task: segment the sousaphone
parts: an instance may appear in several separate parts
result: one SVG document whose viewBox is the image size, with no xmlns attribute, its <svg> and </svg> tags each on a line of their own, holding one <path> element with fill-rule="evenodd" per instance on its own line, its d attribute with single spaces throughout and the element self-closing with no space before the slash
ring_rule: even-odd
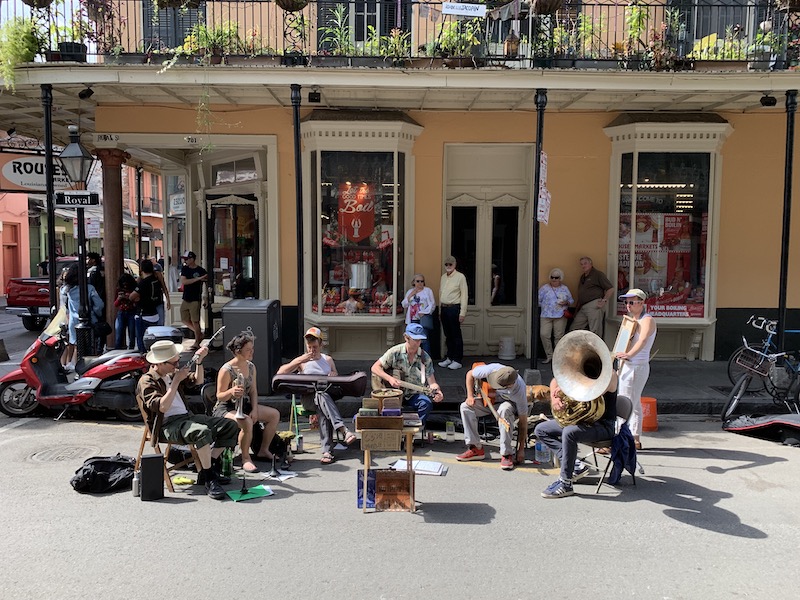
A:
<svg viewBox="0 0 800 600">
<path fill-rule="evenodd" d="M 552 363 L 554 377 L 559 385 L 564 406 L 562 410 L 553 410 L 553 415 L 562 426 L 593 423 L 601 418 L 605 410 L 603 394 L 607 389 L 613 375 L 613 367 L 611 355 L 604 341 L 594 333 L 587 331 L 573 331 L 564 336 L 559 342 L 554 351 Z"/>
</svg>

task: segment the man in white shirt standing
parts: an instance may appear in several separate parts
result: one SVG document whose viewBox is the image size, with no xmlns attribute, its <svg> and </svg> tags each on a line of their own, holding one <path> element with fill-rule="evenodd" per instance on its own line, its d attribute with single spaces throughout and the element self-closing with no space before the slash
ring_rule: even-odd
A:
<svg viewBox="0 0 800 600">
<path fill-rule="evenodd" d="M 463 352 L 463 341 L 461 326 L 466 316 L 468 301 L 468 288 L 464 274 L 456 270 L 456 258 L 449 255 L 444 261 L 445 273 L 441 276 L 440 289 L 440 316 L 446 340 L 447 351 L 444 360 L 437 364 L 442 367 L 454 370 L 462 368 Z"/>
</svg>

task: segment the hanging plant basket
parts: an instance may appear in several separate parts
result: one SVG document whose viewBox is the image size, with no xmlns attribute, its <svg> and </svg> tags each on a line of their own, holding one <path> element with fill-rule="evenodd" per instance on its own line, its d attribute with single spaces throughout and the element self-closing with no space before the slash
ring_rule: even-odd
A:
<svg viewBox="0 0 800 600">
<path fill-rule="evenodd" d="M 201 3 L 201 0 L 153 0 L 159 9 L 178 8 L 197 9 Z"/>
<path fill-rule="evenodd" d="M 308 0 L 276 0 L 276 4 L 282 9 L 287 12 L 295 12 L 303 10 L 308 4 Z"/>
<path fill-rule="evenodd" d="M 533 12 L 537 15 L 552 15 L 562 8 L 563 0 L 533 0 Z"/>
<path fill-rule="evenodd" d="M 22 0 L 23 3 L 28 6 L 37 9 L 42 9 L 47 7 L 52 4 L 53 0 Z"/>
</svg>

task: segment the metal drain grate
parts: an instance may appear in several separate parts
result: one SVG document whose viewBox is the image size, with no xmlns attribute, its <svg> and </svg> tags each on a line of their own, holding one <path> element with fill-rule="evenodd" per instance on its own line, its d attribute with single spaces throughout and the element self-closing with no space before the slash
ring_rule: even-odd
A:
<svg viewBox="0 0 800 600">
<path fill-rule="evenodd" d="M 59 446 L 40 451 L 33 454 L 27 458 L 32 461 L 45 463 L 82 460 L 97 455 L 100 451 L 98 447 L 75 446 Z"/>
</svg>

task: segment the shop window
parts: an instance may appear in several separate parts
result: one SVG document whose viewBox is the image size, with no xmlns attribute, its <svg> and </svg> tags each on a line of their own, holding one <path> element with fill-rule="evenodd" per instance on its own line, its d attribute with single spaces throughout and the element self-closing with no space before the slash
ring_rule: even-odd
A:
<svg viewBox="0 0 800 600">
<path fill-rule="evenodd" d="M 397 152 L 320 151 L 311 153 L 313 214 L 311 228 L 315 249 L 312 261 L 312 280 L 318 284 L 319 294 L 313 293 L 312 311 L 319 315 L 347 317 L 353 315 L 373 316 L 398 314 L 403 310 L 393 294 L 403 279 L 402 254 L 400 240 L 403 229 L 404 197 L 402 182 L 405 177 L 405 155 Z"/>
<path fill-rule="evenodd" d="M 180 285 L 180 270 L 182 266 L 181 254 L 185 250 L 193 250 L 186 247 L 186 206 L 185 177 L 181 175 L 168 175 L 164 177 L 167 202 L 165 207 L 166 217 L 164 252 L 166 256 L 166 262 L 164 266 L 166 282 L 170 292 L 178 292 Z"/>
<path fill-rule="evenodd" d="M 648 295 L 648 311 L 656 317 L 706 317 L 705 292 L 707 278 L 706 265 L 710 196 L 711 155 L 707 153 L 644 152 L 622 154 L 619 205 L 618 288 L 621 293 L 632 287 L 643 289 Z M 617 307 L 617 315 L 625 314 L 625 308 L 620 302 Z"/>
<path fill-rule="evenodd" d="M 216 186 L 257 180 L 258 176 L 254 156 L 242 159 L 213 165 L 211 170 L 212 178 L 212 185 Z"/>
</svg>

